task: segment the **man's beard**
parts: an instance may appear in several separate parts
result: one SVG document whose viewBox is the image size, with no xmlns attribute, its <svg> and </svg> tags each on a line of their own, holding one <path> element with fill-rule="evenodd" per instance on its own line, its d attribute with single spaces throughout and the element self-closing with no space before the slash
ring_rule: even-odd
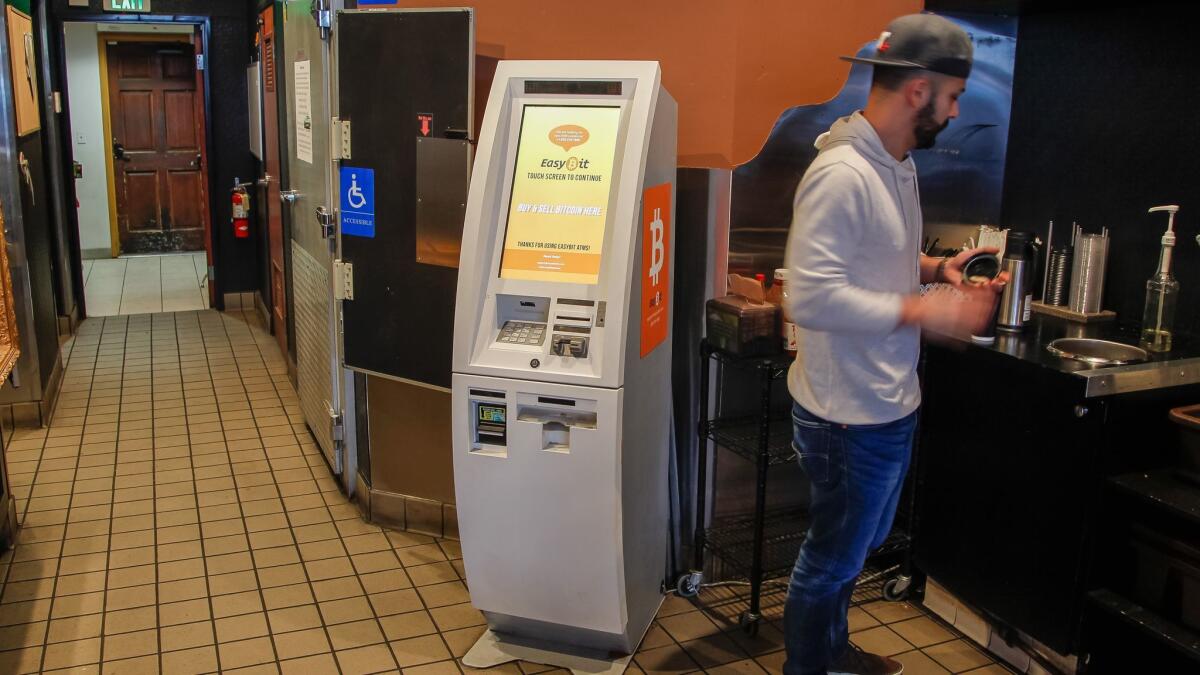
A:
<svg viewBox="0 0 1200 675">
<path fill-rule="evenodd" d="M 929 103 L 918 112 L 914 132 L 916 143 L 916 149 L 928 149 L 934 146 L 937 135 L 949 125 L 949 117 L 941 124 L 936 123 L 934 102 L 931 98 Z"/>
</svg>

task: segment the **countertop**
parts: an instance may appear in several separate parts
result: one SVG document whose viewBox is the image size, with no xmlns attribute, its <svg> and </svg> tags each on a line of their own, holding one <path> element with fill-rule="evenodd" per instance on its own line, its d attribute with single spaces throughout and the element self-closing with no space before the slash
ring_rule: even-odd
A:
<svg viewBox="0 0 1200 675">
<path fill-rule="evenodd" d="M 1172 351 L 1159 354 L 1151 353 L 1149 362 L 1122 366 L 1099 367 L 1051 354 L 1046 348 L 1053 340 L 1066 337 L 1102 339 L 1137 346 L 1140 335 L 1137 327 L 1114 322 L 1078 323 L 1055 317 L 1034 313 L 1021 333 L 1008 333 L 997 330 L 995 343 L 986 345 L 967 340 L 955 340 L 953 344 L 970 352 L 994 353 L 1007 356 L 1040 367 L 1085 378 L 1087 397 L 1140 391 L 1165 387 L 1200 383 L 1200 340 L 1176 335 Z"/>
</svg>

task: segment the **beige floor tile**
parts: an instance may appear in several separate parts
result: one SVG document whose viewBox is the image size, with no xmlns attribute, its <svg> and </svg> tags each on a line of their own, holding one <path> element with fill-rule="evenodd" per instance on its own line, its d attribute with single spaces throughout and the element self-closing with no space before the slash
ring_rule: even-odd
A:
<svg viewBox="0 0 1200 675">
<path fill-rule="evenodd" d="M 106 602 L 105 607 L 107 611 L 129 609 L 156 604 L 156 589 L 154 585 L 145 585 L 111 590 L 106 593 Z"/>
<path fill-rule="evenodd" d="M 705 672 L 711 675 L 764 675 L 765 671 L 758 663 L 751 659 L 747 659 L 719 666 L 706 668 Z"/>
<path fill-rule="evenodd" d="M 210 619 L 211 615 L 208 598 L 198 599 L 159 605 L 159 626 L 167 626 L 190 623 Z"/>
<path fill-rule="evenodd" d="M 258 590 L 212 597 L 211 601 L 214 618 L 222 618 L 256 612 L 262 612 L 264 608 Z"/>
<path fill-rule="evenodd" d="M 325 632 L 318 627 L 304 630 L 277 634 L 272 636 L 279 659 L 284 660 L 324 653 L 331 651 Z"/>
<path fill-rule="evenodd" d="M 443 562 L 407 567 L 406 572 L 414 585 L 420 587 L 450 582 L 459 581 L 458 574 L 449 561 Z"/>
<path fill-rule="evenodd" d="M 429 613 L 423 610 L 419 610 L 402 614 L 381 617 L 379 621 L 388 640 L 394 641 L 432 634 L 438 632 L 438 629 Z"/>
<path fill-rule="evenodd" d="M 332 654 L 327 653 L 303 658 L 284 661 L 280 662 L 281 672 L 285 675 L 340 675 L 340 669 Z"/>
<path fill-rule="evenodd" d="M 238 642 L 219 644 L 219 650 L 220 662 L 223 669 L 248 666 L 271 662 L 275 660 L 274 649 L 270 638 L 260 637 Z"/>
<path fill-rule="evenodd" d="M 967 671 L 989 664 L 993 660 L 967 640 L 959 639 L 926 648 L 922 651 L 944 667 L 955 673 Z"/>
<path fill-rule="evenodd" d="M 889 628 L 918 648 L 922 648 L 952 640 L 956 637 L 952 632 L 930 617 L 924 616 L 889 624 Z"/>
<path fill-rule="evenodd" d="M 388 591 L 411 588 L 412 584 L 406 573 L 401 569 L 392 569 L 370 573 L 359 573 L 360 580 L 365 590 L 369 593 L 380 593 Z"/>
<path fill-rule="evenodd" d="M 106 612 L 104 624 L 104 635 L 110 635 L 140 631 L 157 627 L 157 607 L 152 605 L 132 609 Z"/>
<path fill-rule="evenodd" d="M 263 588 L 262 594 L 267 610 L 272 610 L 303 605 L 313 604 L 315 600 L 307 582 L 272 588 Z"/>
<path fill-rule="evenodd" d="M 43 648 L 39 646 L 34 648 L 0 652 L 0 672 L 11 673 L 15 675 L 23 675 L 27 673 L 35 673 L 40 670 Z"/>
<path fill-rule="evenodd" d="M 215 622 L 218 641 L 223 643 L 264 636 L 269 633 L 268 626 L 265 613 L 260 612 L 219 619 Z"/>
<path fill-rule="evenodd" d="M 443 631 L 464 628 L 479 625 L 486 623 L 482 614 L 468 602 L 444 607 L 431 608 L 429 612 L 438 628 Z"/>
<path fill-rule="evenodd" d="M 100 662 L 101 639 L 97 637 L 87 639 L 48 645 L 45 652 L 45 661 L 43 666 L 46 670 L 50 670 L 81 666 Z"/>
<path fill-rule="evenodd" d="M 940 665 L 927 655 L 918 650 L 914 650 L 891 657 L 904 665 L 904 672 L 908 675 L 950 675 L 950 671 Z"/>
<path fill-rule="evenodd" d="M 326 625 L 356 621 L 373 617 L 370 605 L 365 597 L 356 597 L 345 599 L 319 603 L 320 612 Z"/>
<path fill-rule="evenodd" d="M 324 601 L 340 599 L 364 595 L 364 591 L 357 577 L 352 576 L 316 582 L 312 584 L 314 595 L 318 601 Z"/>
<path fill-rule="evenodd" d="M 216 648 L 212 646 L 204 646 L 191 649 L 162 654 L 162 671 L 171 675 L 199 675 L 203 673 L 216 672 L 218 665 Z"/>
<path fill-rule="evenodd" d="M 456 658 L 462 658 L 478 640 L 486 630 L 486 626 L 477 626 L 475 627 L 443 632 L 442 635 L 450 650 L 452 655 Z"/>
<path fill-rule="evenodd" d="M 428 607 L 436 607 L 462 603 L 469 600 L 469 594 L 463 582 L 455 581 L 455 582 L 418 587 L 417 591 Z"/>
<path fill-rule="evenodd" d="M 169 626 L 160 628 L 160 640 L 163 652 L 194 648 L 214 644 L 214 635 L 212 622 L 206 620 L 192 623 Z"/>
<path fill-rule="evenodd" d="M 697 662 L 702 668 L 707 669 L 747 659 L 748 655 L 734 642 L 723 634 L 714 634 L 709 636 L 681 643 L 681 645 L 691 658 Z"/>
<path fill-rule="evenodd" d="M 268 612 L 268 622 L 272 633 L 276 634 L 319 627 L 323 624 L 316 604 L 273 610 Z"/>
<path fill-rule="evenodd" d="M 445 660 L 451 657 L 447 648 L 440 635 L 431 635 L 390 642 L 397 664 L 403 668 Z"/>
<path fill-rule="evenodd" d="M 678 644 L 641 652 L 635 656 L 634 663 L 646 673 L 651 674 L 673 674 L 684 673 L 697 670 L 698 666 Z"/>
<path fill-rule="evenodd" d="M 94 638 L 100 636 L 104 616 L 100 614 L 93 614 L 84 616 L 50 620 L 46 643 L 53 643 Z"/>
<path fill-rule="evenodd" d="M 862 608 L 881 622 L 887 624 L 917 617 L 922 615 L 920 608 L 912 604 L 905 602 L 876 601 L 863 605 Z"/>
<path fill-rule="evenodd" d="M 117 635 L 107 635 L 104 639 L 103 648 L 105 661 L 113 661 L 156 653 L 158 649 L 158 637 L 157 630 L 151 629 L 137 632 L 125 633 Z"/>
<path fill-rule="evenodd" d="M 410 612 L 425 607 L 420 597 L 413 588 L 381 593 L 373 593 L 368 596 L 371 604 L 378 616 L 382 616 L 401 613 Z"/>
<path fill-rule="evenodd" d="M 664 629 L 669 634 L 677 641 L 682 643 L 720 633 L 720 628 L 701 612 L 694 611 L 660 618 L 658 622 Z"/>
<path fill-rule="evenodd" d="M 40 645 L 44 643 L 47 630 L 48 622 L 44 621 L 20 624 L 0 628 L 0 650 L 18 649 Z"/>
<path fill-rule="evenodd" d="M 863 650 L 880 655 L 889 656 L 911 650 L 914 647 L 886 626 L 881 626 L 856 633 L 851 636 L 851 641 Z"/>
<path fill-rule="evenodd" d="M 375 644 L 385 643 L 384 635 L 375 619 L 369 619 L 361 621 L 335 625 L 326 628 L 334 650 L 338 651 Z"/>
</svg>

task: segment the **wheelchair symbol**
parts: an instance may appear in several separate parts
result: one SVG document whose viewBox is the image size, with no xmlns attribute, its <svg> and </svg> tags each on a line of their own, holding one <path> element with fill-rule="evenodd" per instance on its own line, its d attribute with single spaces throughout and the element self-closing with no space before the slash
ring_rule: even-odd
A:
<svg viewBox="0 0 1200 675">
<path fill-rule="evenodd" d="M 356 174 L 351 174 L 351 184 L 347 192 L 347 202 L 350 207 L 356 209 L 362 208 L 366 203 L 366 198 L 362 190 L 357 183 Z"/>
</svg>

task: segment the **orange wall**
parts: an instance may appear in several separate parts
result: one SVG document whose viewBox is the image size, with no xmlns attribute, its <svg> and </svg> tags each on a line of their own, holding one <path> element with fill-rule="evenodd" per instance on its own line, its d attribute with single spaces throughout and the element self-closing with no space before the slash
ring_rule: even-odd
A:
<svg viewBox="0 0 1200 675">
<path fill-rule="evenodd" d="M 749 160 L 757 153 L 779 114 L 791 106 L 826 101 L 840 91 L 850 67 L 837 56 L 855 53 L 861 45 L 875 38 L 892 17 L 922 10 L 921 0 L 701 0 L 666 2 L 659 0 L 601 0 L 590 3 L 566 3 L 543 0 L 400 0 L 401 7 L 474 6 L 478 53 L 505 59 L 611 59 L 656 60 L 662 63 L 664 85 L 679 104 L 679 165 L 725 169 Z"/>
</svg>

